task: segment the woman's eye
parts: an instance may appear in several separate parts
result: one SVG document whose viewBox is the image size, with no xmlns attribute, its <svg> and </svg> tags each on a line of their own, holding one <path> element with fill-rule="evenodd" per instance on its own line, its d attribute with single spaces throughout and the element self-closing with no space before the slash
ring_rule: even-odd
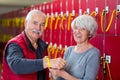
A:
<svg viewBox="0 0 120 80">
<path fill-rule="evenodd" d="M 76 27 L 74 27 L 74 30 L 79 29 Z"/>
<path fill-rule="evenodd" d="M 85 28 L 81 28 L 81 30 L 87 30 Z"/>
</svg>

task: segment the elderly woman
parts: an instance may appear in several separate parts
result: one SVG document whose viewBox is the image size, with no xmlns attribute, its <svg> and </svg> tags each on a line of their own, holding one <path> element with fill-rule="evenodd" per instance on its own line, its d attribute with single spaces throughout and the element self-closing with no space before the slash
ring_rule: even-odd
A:
<svg viewBox="0 0 120 80">
<path fill-rule="evenodd" d="M 94 36 L 95 36 L 97 29 L 97 24 L 94 18 L 90 16 L 86 15 L 81 15 L 74 19 L 71 25 L 71 27 L 73 31 L 74 41 L 75 39 L 76 44 L 77 45 L 68 47 L 66 51 L 65 52 L 64 59 L 65 59 L 67 64 L 66 64 L 65 68 L 61 70 L 55 69 L 50 69 L 51 72 L 54 79 L 59 80 L 96 80 L 96 77 L 99 69 L 100 63 L 99 64 L 100 58 L 100 53 L 99 49 L 98 49 L 90 43 L 89 42 L 90 39 Z"/>
</svg>

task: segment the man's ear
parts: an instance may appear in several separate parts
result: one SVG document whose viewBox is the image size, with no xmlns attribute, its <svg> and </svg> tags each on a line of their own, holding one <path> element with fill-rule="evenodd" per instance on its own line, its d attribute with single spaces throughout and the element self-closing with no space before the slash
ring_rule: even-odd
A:
<svg viewBox="0 0 120 80">
<path fill-rule="evenodd" d="M 27 20 L 25 20 L 24 22 L 25 28 L 27 25 Z"/>
</svg>

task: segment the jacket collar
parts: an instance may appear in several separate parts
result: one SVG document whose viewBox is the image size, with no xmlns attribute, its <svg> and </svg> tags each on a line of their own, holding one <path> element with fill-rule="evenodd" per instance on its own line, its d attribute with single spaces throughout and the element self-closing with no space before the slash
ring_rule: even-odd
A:
<svg viewBox="0 0 120 80">
<path fill-rule="evenodd" d="M 47 46 L 48 46 L 43 40 L 39 38 L 37 42 L 39 49 L 40 47 L 42 51 L 46 50 Z M 32 50 L 35 51 L 35 49 L 32 45 L 30 41 L 25 32 L 26 31 L 22 32 L 24 36 L 24 38 L 27 44 L 27 47 Z"/>
</svg>

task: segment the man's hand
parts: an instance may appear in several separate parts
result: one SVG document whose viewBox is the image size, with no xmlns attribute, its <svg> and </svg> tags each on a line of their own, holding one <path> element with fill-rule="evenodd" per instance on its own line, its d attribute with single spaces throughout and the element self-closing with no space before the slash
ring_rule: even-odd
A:
<svg viewBox="0 0 120 80">
<path fill-rule="evenodd" d="M 52 68 L 59 69 L 63 69 L 65 67 L 66 63 L 66 61 L 64 59 L 60 58 L 56 58 L 54 59 L 50 59 L 50 67 Z"/>
<path fill-rule="evenodd" d="M 60 58 L 56 58 L 47 60 L 47 56 L 46 55 L 43 59 L 43 64 L 44 68 L 48 68 L 46 67 L 50 68 L 48 67 L 56 69 L 61 69 L 65 67 L 66 63 L 66 61 L 64 59 Z M 49 65 L 48 66 L 48 64 L 49 64 Z"/>
</svg>

